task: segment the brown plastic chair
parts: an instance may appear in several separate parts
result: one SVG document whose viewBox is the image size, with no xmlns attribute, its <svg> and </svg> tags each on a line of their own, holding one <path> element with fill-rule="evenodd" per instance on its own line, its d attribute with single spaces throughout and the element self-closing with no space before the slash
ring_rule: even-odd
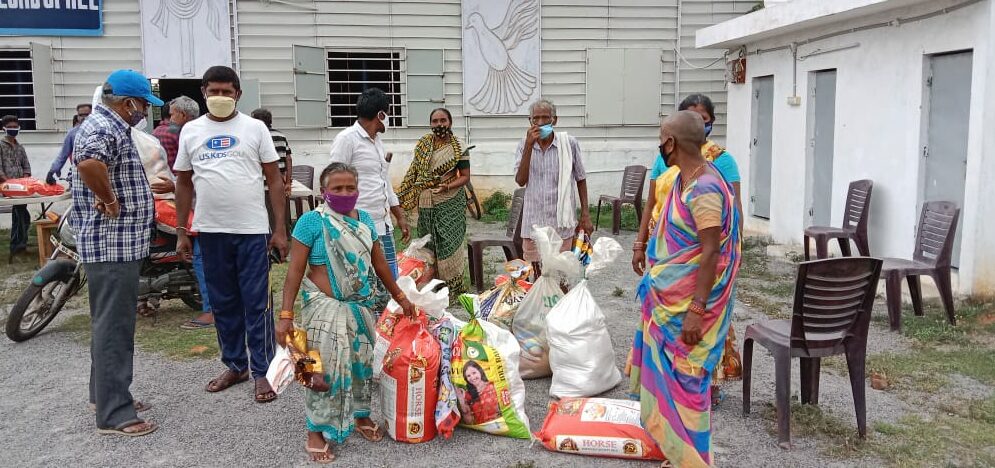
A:
<svg viewBox="0 0 995 468">
<path fill-rule="evenodd" d="M 935 201 L 924 203 L 920 216 L 913 259 L 884 258 L 883 274 L 886 285 L 887 304 L 891 330 L 898 331 L 901 327 L 901 282 L 903 278 L 907 279 L 915 315 L 923 316 L 920 276 L 930 276 L 936 285 L 951 326 L 955 324 L 955 315 L 951 277 L 951 258 L 960 209 L 953 202 Z"/>
<path fill-rule="evenodd" d="M 835 238 L 838 242 L 843 256 L 851 256 L 850 239 L 854 241 L 861 256 L 870 256 L 867 228 L 873 181 L 864 179 L 852 182 L 849 184 L 842 228 L 826 226 L 812 226 L 805 229 L 804 236 L 804 252 L 806 261 L 810 259 L 809 248 L 809 239 L 814 238 L 816 246 L 817 258 L 828 258 L 828 241 Z"/>
<path fill-rule="evenodd" d="M 637 220 L 641 221 L 643 188 L 647 171 L 646 167 L 639 165 L 632 165 L 625 168 L 623 175 L 622 185 L 619 196 L 601 195 L 598 201 L 595 226 L 595 231 L 598 228 L 600 219 L 600 210 L 602 203 L 608 204 L 612 206 L 613 213 L 612 222 L 612 233 L 617 236 L 620 232 L 621 218 L 621 211 L 624 204 L 632 204 L 636 210 Z"/>
<path fill-rule="evenodd" d="M 307 165 L 294 165 L 292 168 L 292 179 L 301 183 L 313 191 L 315 167 Z M 313 194 L 305 197 L 298 197 L 292 198 L 296 208 L 297 218 L 303 215 L 303 201 L 307 201 L 310 210 L 314 210 L 316 206 L 316 201 Z"/>
<path fill-rule="evenodd" d="M 504 251 L 506 260 L 522 259 L 521 217 L 524 205 L 525 189 L 520 187 L 513 194 L 505 235 L 501 236 L 474 236 L 469 239 L 468 246 L 468 257 L 471 280 L 475 285 L 478 292 L 483 291 L 483 250 L 489 247 L 501 247 Z"/>
<path fill-rule="evenodd" d="M 882 260 L 865 257 L 844 257 L 800 263 L 795 287 L 793 312 L 791 320 L 773 320 L 750 325 L 746 328 L 743 352 L 743 408 L 744 416 L 750 413 L 750 391 L 751 387 L 753 343 L 758 342 L 772 353 L 775 363 L 776 407 L 779 445 L 785 449 L 790 448 L 790 402 L 791 358 L 800 358 L 801 376 L 801 403 L 806 404 L 818 404 L 819 382 L 821 358 L 845 353 L 854 402 L 858 432 L 861 438 L 866 436 L 865 363 L 868 330 L 872 307 L 882 266 Z"/>
</svg>

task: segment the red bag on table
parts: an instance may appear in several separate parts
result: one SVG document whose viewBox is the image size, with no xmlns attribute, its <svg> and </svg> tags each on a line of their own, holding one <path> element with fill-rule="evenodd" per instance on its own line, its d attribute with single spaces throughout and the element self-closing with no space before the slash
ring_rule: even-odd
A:
<svg viewBox="0 0 995 468">
<path fill-rule="evenodd" d="M 395 326 L 388 350 L 384 359 L 380 381 L 381 407 L 386 423 L 386 430 L 389 436 L 398 442 L 420 443 L 432 440 L 436 435 L 435 413 L 438 396 L 438 382 L 441 354 L 440 345 L 427 329 L 427 315 L 421 314 L 414 318 L 400 316 Z"/>
<path fill-rule="evenodd" d="M 29 177 L 9 179 L 0 184 L 0 193 L 6 197 L 33 197 L 56 196 L 61 195 L 66 191 L 64 186 L 57 184 L 47 184 L 43 181 Z"/>
<path fill-rule="evenodd" d="M 549 411 L 541 429 L 536 436 L 548 450 L 585 455 L 646 460 L 665 460 L 664 454 L 652 437 L 642 427 L 640 420 L 640 403 L 636 401 L 599 398 L 565 398 L 550 404 Z"/>
</svg>

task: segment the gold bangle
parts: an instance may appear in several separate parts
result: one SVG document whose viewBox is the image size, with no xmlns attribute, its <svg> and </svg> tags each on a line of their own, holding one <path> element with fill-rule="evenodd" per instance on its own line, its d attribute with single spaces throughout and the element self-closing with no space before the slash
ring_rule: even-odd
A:
<svg viewBox="0 0 995 468">
<path fill-rule="evenodd" d="M 706 315 L 707 311 L 703 305 L 697 301 L 692 301 L 687 310 L 688 312 L 693 313 L 702 317 Z"/>
<path fill-rule="evenodd" d="M 279 319 L 283 319 L 292 320 L 294 319 L 294 312 L 291 310 L 281 310 L 279 313 Z"/>
</svg>

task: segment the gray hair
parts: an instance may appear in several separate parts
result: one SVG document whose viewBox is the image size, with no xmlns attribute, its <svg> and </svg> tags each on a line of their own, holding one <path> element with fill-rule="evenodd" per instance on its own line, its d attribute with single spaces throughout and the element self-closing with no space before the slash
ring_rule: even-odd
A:
<svg viewBox="0 0 995 468">
<path fill-rule="evenodd" d="M 110 84 L 105 82 L 102 87 L 101 102 L 106 106 L 115 106 L 122 103 L 126 99 L 130 96 L 121 96 L 112 94 L 113 89 Z"/>
<path fill-rule="evenodd" d="M 359 178 L 357 169 L 353 166 L 345 163 L 337 162 L 333 162 L 326 167 L 320 174 L 319 180 L 321 187 L 325 186 L 327 178 L 332 175 L 338 173 L 343 173 L 343 172 L 351 174 L 356 178 L 357 182 Z"/>
<path fill-rule="evenodd" d="M 545 109 L 550 111 L 552 117 L 557 116 L 555 104 L 549 99 L 545 98 L 541 98 L 536 101 L 530 105 L 529 110 L 530 115 L 538 108 Z"/>
<path fill-rule="evenodd" d="M 191 119 L 197 119 L 200 115 L 200 108 L 197 102 L 191 98 L 184 95 L 182 95 L 169 102 L 170 109 L 175 109 L 182 112 Z"/>
</svg>

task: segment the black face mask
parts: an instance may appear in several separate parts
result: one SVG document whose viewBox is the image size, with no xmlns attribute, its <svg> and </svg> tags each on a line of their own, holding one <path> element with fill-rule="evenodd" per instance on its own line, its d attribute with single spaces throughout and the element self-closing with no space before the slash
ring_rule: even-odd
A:
<svg viewBox="0 0 995 468">
<path fill-rule="evenodd" d="M 448 127 L 439 125 L 441 126 L 436 126 L 432 128 L 433 133 L 438 137 L 443 138 L 451 134 L 451 129 Z"/>
<path fill-rule="evenodd" d="M 663 144 L 659 145 L 659 150 L 664 162 L 665 166 L 671 167 L 672 163 L 671 158 L 672 154 L 668 154 L 665 150 L 665 146 L 666 142 Z M 675 142 L 676 145 L 676 139 Z"/>
</svg>

